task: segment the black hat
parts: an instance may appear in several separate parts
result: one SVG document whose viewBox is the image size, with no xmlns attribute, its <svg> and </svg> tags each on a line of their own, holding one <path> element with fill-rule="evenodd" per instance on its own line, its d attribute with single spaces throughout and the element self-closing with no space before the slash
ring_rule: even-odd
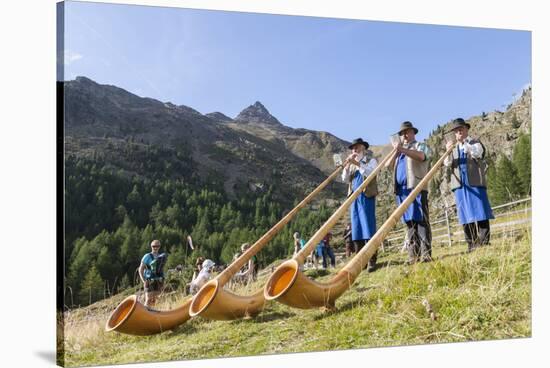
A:
<svg viewBox="0 0 550 368">
<path fill-rule="evenodd" d="M 350 149 L 352 149 L 353 146 L 359 144 L 361 144 L 365 146 L 365 149 L 368 149 L 369 147 L 369 143 L 362 140 L 362 138 L 356 138 L 358 139 L 354 139 L 350 146 L 347 147 Z"/>
<path fill-rule="evenodd" d="M 418 129 L 414 127 L 412 123 L 410 121 L 406 121 L 402 123 L 398 132 L 396 133 L 400 135 L 403 131 L 409 129 L 413 129 L 415 134 L 419 133 L 418 132 Z"/>
<path fill-rule="evenodd" d="M 466 128 L 470 129 L 470 124 L 466 123 L 463 118 L 457 118 L 455 119 L 454 119 L 449 128 L 449 131 L 453 131 L 455 129 L 459 127 L 468 127 Z"/>
</svg>

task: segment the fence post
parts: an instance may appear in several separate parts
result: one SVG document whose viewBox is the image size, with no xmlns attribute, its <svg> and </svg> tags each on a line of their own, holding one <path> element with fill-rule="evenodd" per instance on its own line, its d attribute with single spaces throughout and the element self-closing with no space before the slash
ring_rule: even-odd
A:
<svg viewBox="0 0 550 368">
<path fill-rule="evenodd" d="M 445 198 L 444 199 L 444 206 L 445 218 L 446 222 L 448 239 L 449 247 L 453 246 L 452 245 L 451 229 L 450 227 L 449 214 L 447 202 Z"/>
</svg>

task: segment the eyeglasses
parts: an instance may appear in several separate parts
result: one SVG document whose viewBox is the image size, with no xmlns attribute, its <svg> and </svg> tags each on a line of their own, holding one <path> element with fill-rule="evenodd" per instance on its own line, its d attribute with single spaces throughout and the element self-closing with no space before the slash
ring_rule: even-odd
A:
<svg viewBox="0 0 550 368">
<path fill-rule="evenodd" d="M 160 245 L 153 245 L 150 247 L 155 248 L 160 248 Z"/>
</svg>

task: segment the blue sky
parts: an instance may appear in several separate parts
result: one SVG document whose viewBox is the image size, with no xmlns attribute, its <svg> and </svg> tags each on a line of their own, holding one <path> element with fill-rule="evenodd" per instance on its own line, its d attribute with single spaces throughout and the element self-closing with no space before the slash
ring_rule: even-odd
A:
<svg viewBox="0 0 550 368">
<path fill-rule="evenodd" d="M 424 139 L 436 126 L 459 116 L 466 118 L 497 109 L 503 110 L 531 81 L 531 32 L 504 30 L 290 16 L 92 3 L 67 2 L 65 12 L 65 81 L 83 75 L 103 84 L 116 85 L 138 95 L 189 106 L 203 113 L 218 111 L 232 117 L 259 99 L 279 121 L 291 127 L 327 131 L 349 141 L 361 136 L 372 144 L 387 144 L 389 135 L 397 130 L 402 121 L 410 119 L 420 130 L 418 138 Z"/>
</svg>

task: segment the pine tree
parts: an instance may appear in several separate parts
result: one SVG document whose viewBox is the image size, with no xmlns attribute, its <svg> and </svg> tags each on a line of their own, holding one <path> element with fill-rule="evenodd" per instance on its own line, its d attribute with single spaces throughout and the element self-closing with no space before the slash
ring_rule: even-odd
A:
<svg viewBox="0 0 550 368">
<path fill-rule="evenodd" d="M 181 244 L 179 244 L 175 245 L 170 248 L 169 256 L 167 259 L 165 270 L 175 268 L 177 265 L 186 263 L 185 262 L 185 258 L 186 256 L 185 252 L 187 246 L 189 246 L 185 243 Z"/>
<path fill-rule="evenodd" d="M 496 170 L 496 179 L 494 185 L 493 195 L 495 201 L 494 205 L 502 204 L 519 198 L 521 189 L 521 182 L 516 169 L 512 162 L 506 156 L 502 156 L 498 162 Z"/>
<path fill-rule="evenodd" d="M 524 134 L 519 137 L 519 138 L 514 148 L 513 157 L 513 163 L 516 169 L 521 183 L 520 188 L 521 188 L 520 192 L 521 196 L 530 195 L 531 191 L 531 140 L 530 135 Z"/>
<path fill-rule="evenodd" d="M 488 196 L 490 201 L 493 205 L 497 203 L 497 200 L 495 196 L 495 188 L 497 177 L 496 167 L 494 163 L 492 161 L 488 160 L 487 161 L 488 168 L 487 173 L 487 184 L 488 182 L 487 190 Z"/>
<path fill-rule="evenodd" d="M 103 296 L 103 280 L 94 264 L 89 270 L 86 275 L 81 285 L 80 294 L 79 292 L 80 301 L 86 304 L 90 304 L 102 298 Z"/>
<path fill-rule="evenodd" d="M 130 281 L 130 280 L 127 274 L 125 274 L 122 278 L 118 286 L 118 290 L 116 290 L 116 292 L 124 290 L 130 287 L 131 286 Z"/>
</svg>

